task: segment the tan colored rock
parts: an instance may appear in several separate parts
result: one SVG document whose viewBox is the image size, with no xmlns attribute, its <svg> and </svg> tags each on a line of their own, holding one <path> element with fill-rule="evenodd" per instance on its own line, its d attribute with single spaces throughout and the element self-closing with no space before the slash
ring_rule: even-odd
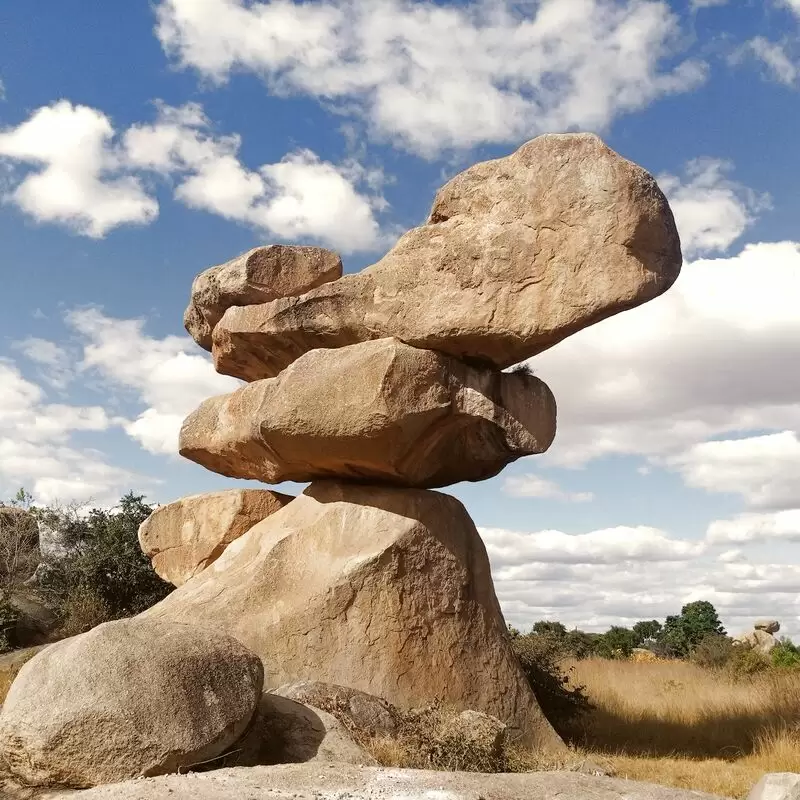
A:
<svg viewBox="0 0 800 800">
<path fill-rule="evenodd" d="M 219 755 L 242 735 L 249 723 L 262 693 L 263 669 L 261 662 L 240 643 L 223 632 L 159 620 L 132 619 L 105 623 L 85 634 L 47 646 L 21 668 L 0 712 L 0 748 L 6 770 L 31 786 L 88 787 L 135 777 L 173 772 Z"/>
<path fill-rule="evenodd" d="M 436 772 L 427 770 L 363 767 L 341 764 L 324 767 L 317 763 L 236 769 L 224 769 L 178 776 L 174 775 L 94 789 L 88 792 L 65 795 L 63 800 L 237 800 L 317 800 L 339 798 L 349 800 L 512 800 L 723 800 L 718 797 L 692 790 L 666 787 L 614 778 L 598 777 L 572 772 L 532 772 L 490 775 L 468 772 Z M 767 800 L 768 794 L 760 794 L 756 800 Z"/>
<path fill-rule="evenodd" d="M 396 733 L 398 728 L 398 713 L 396 707 L 382 698 L 348 687 L 312 681 L 302 681 L 284 685 L 274 690 L 275 694 L 318 708 L 331 712 L 336 716 L 344 716 L 354 728 L 367 734 L 388 736 Z"/>
<path fill-rule="evenodd" d="M 243 738 L 234 746 L 235 752 L 234 758 L 237 765 L 248 766 L 310 762 L 326 762 L 377 766 L 376 761 L 356 742 L 341 723 L 332 715 L 323 710 L 271 693 L 264 693 L 254 723 Z"/>
<path fill-rule="evenodd" d="M 780 622 L 776 620 L 762 619 L 756 621 L 754 624 L 754 630 L 762 630 L 770 634 L 774 634 L 780 631 Z"/>
<path fill-rule="evenodd" d="M 138 536 L 141 549 L 151 560 L 154 568 L 160 577 L 178 586 L 214 562 L 229 544 L 259 522 L 279 510 L 293 499 L 291 496 L 266 490 L 231 490 L 189 496 L 157 508 L 139 528 Z"/>
<path fill-rule="evenodd" d="M 767 656 L 778 644 L 778 640 L 772 634 L 760 629 L 757 629 L 738 636 L 734 641 L 745 646 L 757 650 Z"/>
<path fill-rule="evenodd" d="M 471 367 L 439 353 L 418 349 L 389 338 L 362 343 L 335 350 L 317 350 L 304 355 L 277 377 L 249 384 L 231 394 L 208 399 L 185 421 L 180 436 L 180 453 L 210 470 L 231 477 L 255 479 L 269 483 L 343 478 L 418 487 L 434 487 L 489 478 L 522 456 L 546 451 L 556 434 L 556 406 L 552 393 L 540 379 L 522 372 L 501 373 L 493 369 Z"/>
<path fill-rule="evenodd" d="M 190 303 L 184 315 L 185 328 L 196 342 L 207 350 L 211 350 L 213 330 L 227 308 L 234 306 L 245 306 L 271 301 L 279 298 L 298 295 L 342 276 L 342 262 L 338 255 L 323 248 L 280 245 L 271 245 L 254 249 L 222 265 L 213 267 L 201 273 L 193 282 Z"/>
<path fill-rule="evenodd" d="M 534 356 L 581 329 L 647 301 L 666 291 L 678 277 L 682 260 L 678 235 L 669 204 L 650 174 L 608 148 L 598 137 L 588 134 L 548 134 L 532 140 L 508 157 L 476 164 L 450 181 L 438 192 L 427 224 L 407 232 L 383 259 L 371 267 L 301 295 L 260 305 L 228 308 L 213 332 L 213 352 L 217 371 L 250 381 L 274 376 L 302 354 L 317 347 L 333 348 L 371 339 L 393 337 L 416 346 L 505 367 Z"/>
<path fill-rule="evenodd" d="M 485 547 L 464 507 L 454 498 L 436 492 L 317 482 L 277 514 L 264 520 L 230 545 L 216 562 L 141 616 L 216 626 L 236 637 L 263 659 L 271 687 L 303 680 L 346 685 L 383 698 L 402 709 L 441 702 L 458 710 L 472 709 L 493 715 L 511 727 L 520 742 L 545 751 L 564 751 L 563 743 L 544 717 L 512 651 L 506 626 L 495 594 Z"/>
</svg>

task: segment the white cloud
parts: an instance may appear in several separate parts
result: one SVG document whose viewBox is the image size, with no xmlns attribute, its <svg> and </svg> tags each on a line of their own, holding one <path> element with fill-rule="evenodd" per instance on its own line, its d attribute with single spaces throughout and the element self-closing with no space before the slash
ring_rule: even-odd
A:
<svg viewBox="0 0 800 800">
<path fill-rule="evenodd" d="M 472 147 L 483 143 L 516 141 L 541 132 L 571 128 L 602 129 L 621 113 L 641 108 L 662 95 L 689 90 L 703 81 L 707 70 L 702 62 L 684 61 L 674 68 L 662 68 L 662 62 L 674 54 L 679 35 L 678 18 L 665 3 L 646 0 L 545 0 L 535 5 L 502 0 L 443 6 L 417 0 L 333 0 L 311 3 L 228 0 L 164 0 L 157 6 L 157 34 L 165 50 L 181 64 L 221 83 L 235 71 L 248 70 L 261 75 L 275 94 L 301 93 L 326 101 L 334 100 L 366 117 L 374 132 L 429 158 L 448 148 Z"/>
<path fill-rule="evenodd" d="M 84 235 L 99 238 L 115 227 L 125 224 L 144 224 L 153 220 L 158 212 L 157 202 L 146 194 L 138 178 L 119 173 L 124 166 L 112 143 L 114 131 L 109 119 L 100 111 L 63 100 L 36 110 L 29 119 L 18 126 L 0 131 L 0 156 L 25 164 L 33 165 L 34 171 L 26 174 L 6 199 L 38 221 L 64 223 Z"/>
<path fill-rule="evenodd" d="M 793 430 L 779 433 L 733 440 L 715 441 L 696 444 L 680 454 L 667 459 L 669 464 L 680 471 L 687 485 L 711 491 L 741 494 L 750 508 L 781 509 L 800 507 L 800 439 Z"/>
<path fill-rule="evenodd" d="M 101 407 L 82 407 L 48 403 L 41 387 L 24 378 L 13 362 L 0 360 L 0 499 L 7 498 L 22 485 L 32 492 L 37 501 L 45 503 L 93 500 L 102 504 L 115 501 L 126 488 L 151 482 L 124 469 L 108 464 L 100 453 L 91 449 L 78 447 L 72 440 L 73 435 L 83 432 L 105 432 L 115 423 Z"/>
<path fill-rule="evenodd" d="M 691 7 L 696 10 L 696 9 L 703 8 L 726 5 L 730 0 L 691 0 Z"/>
<path fill-rule="evenodd" d="M 35 337 L 27 337 L 26 339 L 16 342 L 12 346 L 23 353 L 27 358 L 44 368 L 42 376 L 45 381 L 55 388 L 64 389 L 73 377 L 73 365 L 69 355 L 64 348 L 50 341 Z"/>
<path fill-rule="evenodd" d="M 770 541 L 793 541 L 800 542 L 800 509 L 789 509 L 771 513 L 744 513 L 730 519 L 713 521 L 709 526 L 707 532 L 707 540 L 712 544 L 727 543 L 748 543 Z"/>
<path fill-rule="evenodd" d="M 744 561 L 739 550 L 730 550 L 718 555 L 709 550 L 709 542 L 694 542 L 675 538 L 657 529 L 642 526 L 630 528 L 621 527 L 575 535 L 552 530 L 529 533 L 481 528 L 491 562 L 498 596 L 508 622 L 525 631 L 538 619 L 558 619 L 567 625 L 589 630 L 603 630 L 614 624 L 630 625 L 641 619 L 661 619 L 678 612 L 685 603 L 702 599 L 712 601 L 729 630 L 737 633 L 750 628 L 757 617 L 779 614 L 784 630 L 791 635 L 800 633 L 800 607 L 796 588 L 800 580 L 800 566 Z"/>
<path fill-rule="evenodd" d="M 624 561 L 666 562 L 693 559 L 704 551 L 705 545 L 680 539 L 671 539 L 663 532 L 647 526 L 620 526 L 612 528 L 572 535 L 556 530 L 548 530 L 531 533 L 518 532 L 492 528 L 481 528 L 480 532 L 495 566 L 502 567 L 503 578 L 512 579 L 525 573 L 531 563 L 548 564 L 618 564 Z"/>
<path fill-rule="evenodd" d="M 754 38 L 747 43 L 747 47 L 753 55 L 761 61 L 768 69 L 772 77 L 781 83 L 790 86 L 795 83 L 800 73 L 798 66 L 793 62 L 784 46 L 778 43 L 770 41 L 764 37 L 759 36 Z"/>
<path fill-rule="evenodd" d="M 704 158 L 691 161 L 687 166 L 684 180 L 672 175 L 662 175 L 658 178 L 660 186 L 669 199 L 680 235 L 684 256 L 691 257 L 698 255 L 724 252 L 755 221 L 754 214 L 768 205 L 770 199 L 765 195 L 759 196 L 746 187 L 726 177 L 726 173 L 732 169 L 732 164 L 717 159 Z"/>
<path fill-rule="evenodd" d="M 800 245 L 790 242 L 749 244 L 737 256 L 688 263 L 674 286 L 660 298 L 591 327 L 575 335 L 530 361 L 537 374 L 551 386 L 559 403 L 559 429 L 553 446 L 539 463 L 576 466 L 607 455 L 675 456 L 707 439 L 787 431 L 800 432 L 800 372 L 786 367 L 800 362 L 800 320 L 795 299 L 800 296 Z"/>
<path fill-rule="evenodd" d="M 563 490 L 555 483 L 533 474 L 520 475 L 506 478 L 503 489 L 506 494 L 517 497 L 534 497 L 544 499 L 552 499 L 567 502 L 583 503 L 593 500 L 594 496 L 592 492 L 567 492 Z"/>
<path fill-rule="evenodd" d="M 380 194 L 379 171 L 368 170 L 352 160 L 339 165 L 324 162 L 311 151 L 302 149 L 286 155 L 280 162 L 251 171 L 239 161 L 240 138 L 236 135 L 215 136 L 201 107 L 193 103 L 178 109 L 160 104 L 156 123 L 132 126 L 117 139 L 110 120 L 100 111 L 64 101 L 37 110 L 26 123 L 0 133 L 0 155 L 11 161 L 41 165 L 40 171 L 20 176 L 5 198 L 38 221 L 63 223 L 82 235 L 98 238 L 124 223 L 151 223 L 158 215 L 158 203 L 144 190 L 141 175 L 154 172 L 177 180 L 174 196 L 180 202 L 256 228 L 285 240 L 315 240 L 346 253 L 377 248 L 383 241 L 375 212 L 385 209 L 386 201 Z"/>
<path fill-rule="evenodd" d="M 792 10 L 800 17 L 800 0 L 782 0 L 784 6 Z M 777 1 L 781 2 L 781 0 Z"/>
<path fill-rule="evenodd" d="M 208 397 L 232 391 L 242 385 L 234 379 L 217 374 L 207 356 L 196 352 L 196 348 L 188 337 L 169 336 L 159 340 L 144 334 L 144 321 L 116 319 L 106 315 L 100 310 L 93 308 L 69 312 L 67 322 L 83 339 L 83 357 L 79 368 L 98 372 L 109 383 L 133 391 L 136 402 L 148 407 L 136 418 L 125 425 L 125 431 L 149 452 L 176 455 L 178 446 L 177 436 L 184 418 Z"/>
</svg>

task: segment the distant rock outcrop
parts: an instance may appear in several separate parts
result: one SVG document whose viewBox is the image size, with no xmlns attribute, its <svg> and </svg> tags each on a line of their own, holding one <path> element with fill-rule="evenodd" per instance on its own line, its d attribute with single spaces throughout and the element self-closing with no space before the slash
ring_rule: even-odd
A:
<svg viewBox="0 0 800 800">
<path fill-rule="evenodd" d="M 776 620 L 759 620 L 754 625 L 754 630 L 742 634 L 734 639 L 734 642 L 754 649 L 766 655 L 770 653 L 779 643 L 777 639 L 773 634 L 780 630 L 780 623 Z"/>
</svg>

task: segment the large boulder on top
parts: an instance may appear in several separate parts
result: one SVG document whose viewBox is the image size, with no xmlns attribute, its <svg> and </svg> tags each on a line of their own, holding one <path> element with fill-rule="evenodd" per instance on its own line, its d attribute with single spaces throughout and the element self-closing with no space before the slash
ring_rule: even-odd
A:
<svg viewBox="0 0 800 800">
<path fill-rule="evenodd" d="M 232 303 L 213 331 L 213 353 L 217 371 L 251 381 L 274 376 L 305 352 L 317 348 L 333 348 L 377 338 L 394 337 L 412 345 L 503 367 L 528 359 L 581 329 L 661 295 L 678 278 L 682 260 L 678 234 L 668 202 L 650 174 L 608 148 L 598 137 L 588 134 L 548 134 L 532 140 L 508 157 L 476 164 L 451 180 L 437 194 L 427 223 L 406 233 L 386 256 L 370 268 L 319 287 L 300 296 L 244 307 Z"/>
<path fill-rule="evenodd" d="M 263 659 L 271 688 L 305 679 L 344 685 L 381 697 L 403 709 L 440 702 L 459 710 L 471 709 L 493 715 L 511 727 L 519 742 L 546 751 L 564 751 L 563 743 L 543 715 L 512 650 L 507 630 L 494 590 L 485 547 L 464 507 L 456 499 L 436 492 L 327 482 L 311 484 L 297 499 L 232 543 L 217 561 L 141 616 L 147 619 L 163 619 L 215 626 L 232 634 Z"/>
<path fill-rule="evenodd" d="M 190 496 L 157 508 L 139 528 L 138 536 L 141 549 L 151 560 L 157 574 L 177 587 L 215 561 L 229 544 L 259 522 L 291 501 L 291 496 L 267 490 L 252 490 L 233 489 Z"/>
<path fill-rule="evenodd" d="M 190 302 L 184 316 L 184 325 L 191 336 L 203 347 L 210 351 L 212 331 L 227 308 L 262 303 L 279 298 L 301 294 L 327 282 L 335 280 L 342 276 L 342 261 L 336 253 L 316 247 L 273 245 L 251 250 L 224 264 L 213 267 L 201 273 L 193 282 Z"/>
<path fill-rule="evenodd" d="M 765 631 L 766 633 L 773 634 L 777 633 L 780 629 L 780 622 L 776 620 L 764 619 L 755 621 L 753 629 Z"/>
<path fill-rule="evenodd" d="M 316 350 L 304 355 L 276 378 L 251 383 L 233 393 L 209 399 L 187 418 L 180 433 L 180 454 L 222 475 L 274 483 L 332 478 L 350 479 L 417 487 L 439 487 L 466 480 L 475 481 L 492 477 L 508 464 L 525 455 L 543 452 L 550 446 L 556 432 L 556 405 L 552 393 L 540 379 L 523 372 L 502 373 L 494 369 L 472 367 L 440 353 L 415 348 L 393 339 L 381 339 L 333 350 Z"/>
<path fill-rule="evenodd" d="M 244 733 L 258 704 L 263 684 L 263 664 L 239 642 L 220 631 L 166 621 L 134 619 L 105 623 L 85 634 L 47 646 L 21 668 L 0 712 L 0 746 L 5 768 L 24 783 L 33 786 L 87 787 L 133 778 L 177 771 L 218 756 Z"/>
</svg>

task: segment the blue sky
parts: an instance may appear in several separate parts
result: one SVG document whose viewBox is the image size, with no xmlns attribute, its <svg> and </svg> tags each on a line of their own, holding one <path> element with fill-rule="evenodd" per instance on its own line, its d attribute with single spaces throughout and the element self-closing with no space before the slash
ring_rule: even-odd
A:
<svg viewBox="0 0 800 800">
<path fill-rule="evenodd" d="M 32 0 L 6 6 L 0 18 L 0 270 L 0 497 L 25 484 L 39 500 L 110 502 L 132 488 L 158 502 L 234 484 L 174 456 L 179 421 L 205 397 L 235 387 L 183 333 L 182 317 L 193 275 L 261 243 L 317 243 L 341 252 L 348 273 L 377 261 L 400 232 L 424 221 L 437 187 L 473 162 L 507 154 L 532 137 L 548 131 L 589 130 L 657 176 L 673 206 L 684 246 L 684 274 L 665 297 L 582 332 L 530 362 L 559 399 L 559 436 L 548 454 L 518 462 L 489 482 L 452 487 L 479 524 L 492 559 L 499 597 L 509 620 L 523 627 L 544 616 L 589 628 L 675 613 L 686 600 L 711 599 L 734 632 L 767 614 L 781 620 L 787 633 L 800 635 L 800 369 L 800 240 L 796 186 L 800 168 L 800 4 L 799 0 L 659 2 L 655 0 L 488 0 L 477 2 L 166 0 L 143 3 Z"/>
</svg>

